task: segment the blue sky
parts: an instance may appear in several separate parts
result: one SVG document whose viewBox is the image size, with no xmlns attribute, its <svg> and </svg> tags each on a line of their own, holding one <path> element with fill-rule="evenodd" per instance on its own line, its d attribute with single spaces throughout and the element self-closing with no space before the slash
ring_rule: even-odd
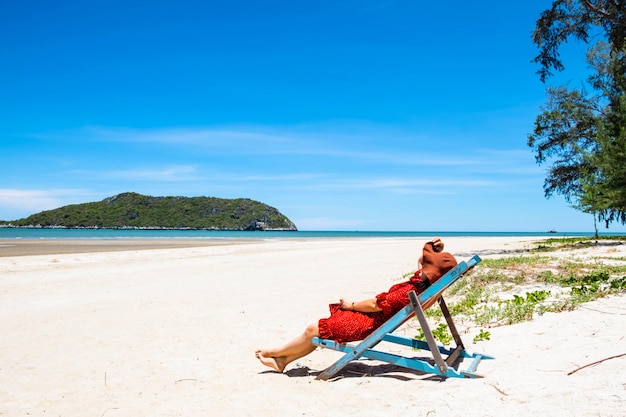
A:
<svg viewBox="0 0 626 417">
<path fill-rule="evenodd" d="M 0 219 L 11 220 L 63 205 L 99 200 L 126 191 L 158 196 L 174 195 L 254 198 L 277 208 L 304 230 L 489 231 L 593 231 L 593 218 L 570 208 L 560 195 L 547 200 L 543 194 L 544 167 L 537 165 L 526 140 L 545 97 L 545 87 L 534 72 L 539 68 L 530 62 L 537 52 L 529 37 L 540 12 L 549 7 L 551 1 L 507 2 L 489 0 L 480 2 L 368 1 L 235 1 L 0 0 Z M 579 83 L 584 76 L 583 46 L 572 44 L 563 52 L 568 70 L 548 83 Z M 626 230 L 615 224 L 608 231 Z"/>
</svg>

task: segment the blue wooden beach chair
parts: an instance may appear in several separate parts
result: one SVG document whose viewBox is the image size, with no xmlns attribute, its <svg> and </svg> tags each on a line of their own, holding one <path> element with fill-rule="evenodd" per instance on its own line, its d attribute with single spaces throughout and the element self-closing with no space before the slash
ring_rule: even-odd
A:
<svg viewBox="0 0 626 417">
<path fill-rule="evenodd" d="M 316 379 L 327 380 L 334 376 L 352 361 L 363 357 L 393 364 L 410 369 L 444 377 L 478 378 L 483 376 L 475 372 L 481 359 L 493 359 L 493 357 L 478 353 L 473 353 L 466 351 L 446 304 L 442 295 L 448 288 L 480 262 L 480 257 L 474 256 L 466 262 L 461 262 L 418 296 L 413 290 L 409 294 L 410 303 L 401 310 L 366 338 L 356 345 L 339 343 L 329 339 L 313 338 L 314 345 L 346 353 L 332 365 L 318 375 Z M 437 344 L 423 311 L 436 303 L 439 304 L 455 342 L 456 347 L 451 349 L 446 348 Z M 432 355 L 432 360 L 421 358 L 401 356 L 373 349 L 381 341 L 407 346 L 417 350 L 430 351 Z M 396 329 L 413 316 L 417 317 L 427 341 L 423 341 L 392 334 Z M 471 359 L 471 363 L 466 370 L 458 370 L 458 364 L 464 359 Z M 443 355 L 448 355 L 444 360 Z"/>
</svg>

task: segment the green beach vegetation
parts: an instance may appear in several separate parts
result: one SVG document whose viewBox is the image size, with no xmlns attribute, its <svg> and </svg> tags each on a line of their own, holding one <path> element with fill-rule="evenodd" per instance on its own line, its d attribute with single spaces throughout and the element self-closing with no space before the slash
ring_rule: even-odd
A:
<svg viewBox="0 0 626 417">
<path fill-rule="evenodd" d="M 449 309 L 456 321 L 481 327 L 473 342 L 488 340 L 490 335 L 487 329 L 531 320 L 535 317 L 544 313 L 568 311 L 578 308 L 581 304 L 601 298 L 626 292 L 626 258 L 607 255 L 592 257 L 576 257 L 576 251 L 600 244 L 609 246 L 626 244 L 626 236 L 606 237 L 600 240 L 593 238 L 573 238 L 551 239 L 539 242 L 525 254 L 493 259 L 483 259 L 474 270 L 449 289 L 446 298 Z M 453 340 L 439 308 L 431 308 L 425 312 L 435 323 L 432 335 L 446 346 Z M 566 250 L 569 256 L 550 256 L 550 253 Z M 423 339 L 423 333 L 419 329 L 416 338 Z"/>
<path fill-rule="evenodd" d="M 70 205 L 51 210 L 44 211 L 19 220 L 2 222 L 5 226 L 22 227 L 97 228 L 194 229 L 223 230 L 278 230 L 293 231 L 297 230 L 295 224 L 276 209 L 260 202 L 245 198 L 231 199 L 224 199 L 213 197 L 157 197 L 147 196 L 135 193 L 123 193 L 100 201 Z"/>
</svg>

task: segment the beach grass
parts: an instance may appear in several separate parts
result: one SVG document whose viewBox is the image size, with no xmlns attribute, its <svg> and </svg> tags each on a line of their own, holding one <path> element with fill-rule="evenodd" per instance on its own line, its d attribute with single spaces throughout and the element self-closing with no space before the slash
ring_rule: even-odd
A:
<svg viewBox="0 0 626 417">
<path fill-rule="evenodd" d="M 592 238 L 548 239 L 526 253 L 506 257 L 485 259 L 469 274 L 454 285 L 448 292 L 448 306 L 453 317 L 481 328 L 474 342 L 488 339 L 490 333 L 485 329 L 528 321 L 548 312 L 558 312 L 574 310 L 584 303 L 601 298 L 626 292 L 626 258 L 609 256 L 579 257 L 576 251 L 588 248 L 598 243 Z M 434 336 L 445 345 L 452 340 L 446 326 L 440 309 L 429 309 L 426 313 L 435 323 Z M 602 238 L 603 244 L 622 245 L 626 237 Z M 567 251 L 567 257 L 547 256 L 548 248 L 550 252 Z M 417 338 L 423 338 L 423 334 L 417 334 Z"/>
<path fill-rule="evenodd" d="M 613 245 L 621 244 L 626 241 L 626 236 L 599 236 L 595 237 L 567 237 L 551 238 L 541 241 L 535 242 L 536 247 L 531 251 L 536 252 L 546 252 L 567 249 L 576 249 L 585 248 L 602 243 L 615 244 Z"/>
</svg>

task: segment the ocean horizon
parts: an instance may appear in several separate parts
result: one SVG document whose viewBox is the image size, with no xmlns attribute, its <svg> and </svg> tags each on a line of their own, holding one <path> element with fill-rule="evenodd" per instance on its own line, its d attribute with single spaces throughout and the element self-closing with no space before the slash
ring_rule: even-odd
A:
<svg viewBox="0 0 626 417">
<path fill-rule="evenodd" d="M 29 239 L 111 240 L 120 239 L 209 239 L 223 240 L 234 239 L 300 239 L 323 238 L 425 238 L 437 236 L 444 237 L 526 237 L 530 236 L 547 237 L 555 237 L 594 236 L 594 232 L 565 232 L 553 231 L 533 232 L 511 231 L 227 231 L 205 230 L 171 229 L 162 230 L 130 229 L 72 229 L 50 228 L 0 228 L 0 240 Z M 623 233 L 604 232 L 599 234 L 603 236 L 616 236 L 623 235 Z"/>
</svg>

